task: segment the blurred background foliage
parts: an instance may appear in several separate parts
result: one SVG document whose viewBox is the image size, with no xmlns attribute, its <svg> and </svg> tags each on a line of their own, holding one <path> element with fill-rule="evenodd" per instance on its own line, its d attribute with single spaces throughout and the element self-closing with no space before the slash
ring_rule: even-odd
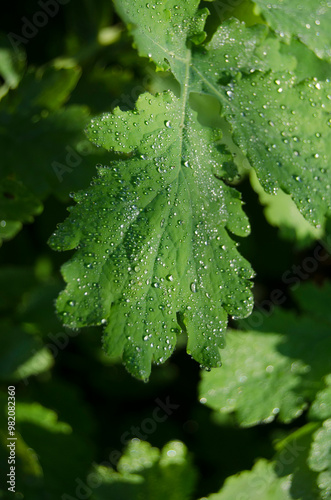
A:
<svg viewBox="0 0 331 500">
<path fill-rule="evenodd" d="M 4 485 L 0 498 L 43 500 L 82 498 L 107 499 L 170 498 L 179 500 L 206 496 L 220 488 L 227 477 L 252 467 L 259 457 L 265 458 L 253 468 L 252 477 L 262 470 L 268 484 L 277 478 L 268 462 L 275 454 L 275 444 L 290 438 L 292 432 L 305 428 L 310 437 L 318 427 L 308 410 L 313 398 L 306 395 L 296 418 L 270 419 L 268 425 L 246 425 L 231 412 L 217 413 L 217 399 L 209 407 L 203 397 L 212 382 L 205 373 L 199 390 L 200 368 L 185 353 L 185 339 L 179 337 L 177 351 L 166 364 L 154 368 L 148 384 L 138 382 L 126 373 L 119 361 L 106 358 L 101 347 L 101 330 L 96 327 L 72 332 L 62 327 L 54 313 L 54 301 L 63 286 L 59 266 L 69 258 L 67 254 L 56 254 L 47 247 L 47 240 L 58 223 L 64 220 L 72 192 L 87 187 L 95 172 L 95 165 L 111 161 L 112 155 L 91 145 L 84 136 L 84 128 L 93 115 L 116 108 L 131 109 L 140 93 L 177 85 L 166 75 L 156 74 L 149 61 L 139 59 L 125 30 L 109 0 L 73 0 L 59 5 L 55 16 L 48 15 L 46 26 L 26 29 L 30 36 L 22 41 L 22 30 L 41 10 L 41 2 L 17 0 L 14 10 L 4 9 L 1 16 L 0 59 L 0 139 L 1 156 L 0 179 L 0 355 L 1 407 L 0 460 L 2 473 L 8 469 L 6 439 L 7 386 L 15 384 L 17 396 L 17 483 L 15 496 Z M 281 305 L 293 317 L 299 309 L 282 278 L 283 273 L 313 256 L 324 230 L 316 231 L 305 223 L 287 195 L 279 198 L 264 194 L 253 174 L 247 175 L 247 163 L 237 150 L 236 163 L 242 166 L 242 176 L 237 180 L 252 227 L 252 235 L 240 243 L 240 249 L 256 270 L 255 292 L 257 309 L 275 288 L 281 290 L 285 299 Z M 307 278 L 312 289 L 306 291 L 306 302 L 310 303 L 318 290 L 330 277 L 331 259 L 323 249 L 323 259 Z M 158 404 L 156 398 L 178 406 L 163 422 L 147 427 Z M 263 22 L 254 12 L 252 1 L 244 1 L 237 9 L 238 18 L 253 22 Z M 281 327 L 268 311 L 268 331 L 287 336 L 285 318 Z M 239 487 L 230 481 L 219 498 L 232 498 Z M 318 469 L 309 474 L 309 488 L 318 495 Z M 330 302 L 330 287 L 323 287 L 323 297 L 314 310 Z M 319 376 L 319 384 L 314 393 L 323 389 L 322 378 L 327 375 L 329 366 Z M 305 320 L 308 342 L 313 342 L 310 322 Z M 251 479 L 241 476 L 242 488 L 249 488 Z M 283 357 L 296 358 L 294 346 L 290 352 L 282 352 Z M 261 373 L 259 384 L 272 391 Z M 224 141 L 229 148 L 230 139 L 225 132 Z M 305 318 L 312 312 L 305 305 Z M 322 324 L 329 309 L 324 307 Z M 137 438 L 146 439 L 150 444 L 139 442 Z M 230 326 L 235 330 L 239 326 L 232 322 Z M 254 394 L 246 397 L 254 403 Z M 120 459 L 128 441 L 130 445 Z M 221 376 L 230 377 L 229 370 Z M 208 28 L 213 29 L 212 17 Z"/>
</svg>

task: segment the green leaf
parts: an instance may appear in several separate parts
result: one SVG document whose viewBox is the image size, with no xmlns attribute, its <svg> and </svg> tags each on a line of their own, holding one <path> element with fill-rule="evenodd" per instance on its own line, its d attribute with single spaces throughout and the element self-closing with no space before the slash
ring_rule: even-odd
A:
<svg viewBox="0 0 331 500">
<path fill-rule="evenodd" d="M 28 190 L 23 184 L 12 179 L 2 179 L 0 187 L 0 216 L 1 220 L 0 224 L 2 228 L 6 228 L 13 227 L 20 229 L 23 222 L 33 222 L 33 217 L 40 214 L 43 210 L 43 206 L 37 197 Z M 15 232 L 13 236 L 17 233 Z"/>
<path fill-rule="evenodd" d="M 65 434 L 70 434 L 72 429 L 67 423 L 63 422 L 59 422 L 57 414 L 53 411 L 44 407 L 37 403 L 27 403 L 19 402 L 16 407 L 16 412 L 17 418 L 20 424 L 26 423 L 33 424 L 37 425 L 51 432 Z"/>
<path fill-rule="evenodd" d="M 224 113 L 234 129 L 234 139 L 246 154 L 251 164 L 256 171 L 263 188 L 270 193 L 275 193 L 279 187 L 286 193 L 290 194 L 304 217 L 316 226 L 322 225 L 325 215 L 331 212 L 331 199 L 329 179 L 330 174 L 328 161 L 331 133 L 330 114 L 331 110 L 330 89 L 330 82 L 306 81 L 296 84 L 294 78 L 284 73 L 272 73 L 262 76 L 257 74 L 242 80 L 237 84 L 230 84 L 227 91 L 228 101 L 224 106 Z M 242 103 L 246 103 L 244 109 Z"/>
<path fill-rule="evenodd" d="M 302 43 L 297 39 L 293 38 L 291 41 L 290 45 L 283 45 L 281 51 L 296 58 L 295 72 L 294 72 L 298 82 L 307 78 L 317 78 L 317 80 L 323 80 L 330 79 L 331 73 L 331 67 L 328 61 L 322 60 L 317 57 L 315 53 L 310 50 Z"/>
<path fill-rule="evenodd" d="M 323 420 L 327 418 L 331 418 L 331 374 L 325 377 L 326 388 L 317 393 L 316 398 L 311 407 L 309 413 L 309 417 L 314 420 L 316 419 Z"/>
<path fill-rule="evenodd" d="M 278 478 L 273 468 L 273 464 L 261 459 L 255 465 L 251 471 L 246 471 L 242 472 L 238 475 L 227 478 L 224 485 L 218 493 L 207 496 L 208 500 L 291 500 L 290 487 L 290 476 L 282 478 Z"/>
<path fill-rule="evenodd" d="M 323 235 L 323 227 L 317 228 L 313 226 L 302 216 L 291 197 L 279 189 L 275 195 L 268 194 L 263 189 L 257 178 L 256 173 L 252 170 L 250 174 L 251 185 L 258 195 L 260 203 L 265 207 L 264 210 L 265 216 L 269 223 L 274 226 L 279 227 L 279 233 L 280 237 L 290 240 L 295 242 L 299 248 L 310 246 L 314 240 L 320 239 Z"/>
<path fill-rule="evenodd" d="M 173 441 L 166 444 L 161 451 L 156 448 L 152 448 L 149 443 L 133 439 L 118 463 L 118 472 L 102 467 L 96 467 L 96 474 L 102 483 L 95 492 L 95 500 L 108 500 L 109 498 L 137 500 L 167 500 L 171 498 L 175 500 L 191 500 L 195 481 L 195 473 L 185 446 L 179 441 Z"/>
<path fill-rule="evenodd" d="M 214 177 L 226 174 L 221 165 L 229 158 L 218 149 L 216 141 L 221 133 L 200 125 L 196 114 L 189 108 L 190 54 L 186 46 L 186 39 L 200 34 L 205 11 L 193 16 L 195 2 L 183 7 L 174 5 L 165 10 L 160 5 L 153 9 L 152 22 L 159 24 L 164 17 L 170 21 L 170 26 L 159 33 L 161 39 L 151 45 L 147 17 L 132 27 L 142 55 L 148 47 L 159 68 L 167 69 L 170 63 L 182 86 L 182 94 L 179 99 L 169 92 L 153 97 L 147 94 L 138 99 L 136 111 L 124 113 L 118 109 L 93 121 L 87 132 L 97 145 L 129 155 L 128 159 L 115 163 L 109 168 L 102 168 L 91 189 L 76 196 L 77 206 L 71 209 L 71 216 L 51 239 L 51 246 L 58 250 L 80 248 L 73 259 L 62 269 L 69 288 L 58 299 L 58 310 L 67 326 L 75 327 L 107 323 L 104 339 L 106 350 L 114 356 L 121 355 L 127 368 L 139 378 L 148 378 L 151 361 L 159 363 L 167 359 L 175 347 L 177 331 L 184 325 L 188 332 L 188 352 L 204 366 L 217 366 L 220 359 L 218 349 L 222 344 L 222 333 L 226 326 L 227 314 L 244 317 L 250 313 L 252 302 L 248 281 L 252 276 L 252 271 L 238 253 L 225 228 L 242 237 L 249 232 L 248 222 L 242 211 L 239 194 Z M 121 3 L 119 7 L 126 18 L 140 6 Z M 95 227 L 95 216 L 102 222 Z M 165 52 L 170 59 L 164 62 Z"/>
<path fill-rule="evenodd" d="M 317 286 L 313 283 L 308 281 L 292 292 L 295 300 L 299 305 L 301 309 L 307 312 L 321 321 L 325 321 L 327 323 L 331 323 L 330 299 L 331 293 L 331 281 L 325 281 L 322 286 Z"/>
<path fill-rule="evenodd" d="M 49 340 L 49 334 L 59 329 L 60 325 L 54 313 L 53 302 L 60 289 L 59 284 L 51 274 L 51 270 L 47 268 L 47 259 L 39 259 L 35 268 L 19 266 L 9 266 L 0 269 L 0 311 L 2 315 L 0 322 L 0 342 L 2 349 L 0 356 L 0 379 L 9 381 L 26 379 L 31 376 L 46 372 L 53 366 L 53 357 L 42 341 L 43 337 Z M 51 342 L 48 347 L 53 347 Z"/>
<path fill-rule="evenodd" d="M 30 356 L 25 362 L 20 365 L 14 373 L 12 373 L 11 378 L 13 380 L 22 380 L 26 381 L 27 378 L 33 375 L 38 375 L 47 371 L 52 367 L 54 363 L 54 359 L 49 350 L 45 347 L 37 351 L 30 352 Z"/>
<path fill-rule="evenodd" d="M 3 219 L 10 217 L 14 220 L 27 222 L 32 220 L 32 216 L 41 213 L 41 201 L 52 192 L 58 196 L 67 198 L 70 191 L 81 188 L 87 183 L 91 176 L 89 168 L 97 162 L 101 155 L 84 137 L 83 130 L 89 119 L 88 109 L 84 106 L 64 106 L 80 77 L 80 68 L 70 63 L 63 61 L 57 63 L 49 64 L 36 70 L 30 68 L 24 75 L 16 89 L 10 90 L 0 102 L 0 147 L 3 152 L 0 174 L 1 183 L 3 186 L 1 196 L 1 207 L 7 214 Z M 8 191 L 9 197 L 3 197 Z"/>
<path fill-rule="evenodd" d="M 15 237 L 18 232 L 22 229 L 22 225 L 20 222 L 16 221 L 7 221 L 4 220 L 0 221 L 0 246 L 2 245 L 3 241 L 6 241 L 11 239 Z"/>
<path fill-rule="evenodd" d="M 218 348 L 222 343 L 222 334 L 226 325 L 227 313 L 241 317 L 249 314 L 252 303 L 248 280 L 253 273 L 237 251 L 225 228 L 241 236 L 246 235 L 250 227 L 242 211 L 239 194 L 216 178 L 213 173 L 225 157 L 214 144 L 218 134 L 198 124 L 196 113 L 186 108 L 187 104 L 169 92 L 155 97 L 146 94 L 139 98 L 136 111 L 124 113 L 118 109 L 93 121 L 87 131 L 97 144 L 131 154 L 129 158 L 100 169 L 98 178 L 87 192 L 76 195 L 77 206 L 71 208 L 71 215 L 51 239 L 52 248 L 64 250 L 80 247 L 71 261 L 62 268 L 68 287 L 58 300 L 58 308 L 66 324 L 71 327 L 107 323 L 104 340 L 107 351 L 113 355 L 122 355 L 127 368 L 139 378 L 149 377 L 151 360 L 159 363 L 168 358 L 175 346 L 179 324 L 184 324 L 188 332 L 188 352 L 203 365 L 216 366 L 219 362 Z M 95 216 L 100 222 L 96 228 Z"/>
<path fill-rule="evenodd" d="M 166 4 L 153 2 L 147 3 L 142 0 L 135 2 L 115 0 L 114 4 L 123 21 L 129 26 L 136 43 L 139 55 L 151 58 L 159 69 L 166 70 L 171 68 L 176 78 L 180 81 L 184 79 L 188 53 L 186 42 L 192 37 L 200 38 L 203 31 L 204 21 L 209 11 L 205 9 L 196 12 L 200 0 L 192 0 L 182 3 L 171 0 Z"/>
<path fill-rule="evenodd" d="M 283 478 L 287 477 L 291 477 L 291 486 L 290 490 L 291 498 L 305 500 L 321 500 L 317 482 L 318 478 L 318 474 L 309 467 L 309 456 L 311 452 L 311 448 L 314 434 L 320 426 L 319 422 L 304 425 L 276 443 L 276 453 L 273 460 L 274 469 L 278 476 Z"/>
<path fill-rule="evenodd" d="M 249 426 L 272 421 L 276 417 L 285 422 L 289 422 L 301 414 L 306 405 L 302 397 L 297 394 L 297 389 L 300 383 L 300 375 L 305 373 L 307 366 L 294 358 L 288 358 L 280 353 L 278 348 L 284 341 L 283 336 L 278 334 L 270 334 L 251 331 L 246 333 L 235 331 L 228 333 L 226 337 L 226 348 L 222 357 L 223 367 L 202 374 L 202 379 L 199 392 L 201 402 L 218 411 L 225 413 L 235 412 L 236 418 L 242 426 Z"/>
<path fill-rule="evenodd" d="M 2 351 L 0 357 L 1 364 L 0 375 L 0 379 L 5 380 L 18 380 L 47 371 L 53 365 L 53 358 L 48 350 L 43 347 L 39 338 L 26 332 L 23 327 L 19 327 L 12 324 L 9 321 L 3 320 L 0 322 Z"/>
<path fill-rule="evenodd" d="M 329 27 L 331 22 L 331 8 L 330 3 L 326 0 L 317 0 L 313 3 L 308 0 L 303 0 L 299 3 L 296 3 L 291 0 L 280 0 L 270 3 L 269 0 L 253 0 L 259 7 L 261 12 L 273 29 L 277 31 L 280 37 L 285 38 L 297 37 L 312 50 L 314 51 L 319 58 L 331 61 L 331 44 Z"/>
<path fill-rule="evenodd" d="M 26 291 L 37 285 L 37 281 L 32 268 L 21 266 L 6 265 L 8 266 L 0 268 L 0 308 L 1 312 L 5 312 L 7 309 L 11 310 L 15 310 L 18 304 L 21 300 Z"/>
<path fill-rule="evenodd" d="M 7 93 L 9 89 L 17 87 L 23 73 L 25 66 L 25 55 L 23 51 L 18 49 L 14 51 L 11 46 L 7 37 L 0 33 L 0 74 L 4 82 L 0 86 L 0 99 Z"/>
<path fill-rule="evenodd" d="M 79 12 L 77 9 L 77 4 L 68 2 L 64 10 L 64 14 L 66 18 L 66 44 L 69 55 L 77 60 L 83 60 L 96 54 L 100 47 L 97 43 L 99 35 L 102 29 L 108 27 L 112 20 L 113 8 L 112 2 L 105 0 L 100 0 L 97 4 L 92 0 L 88 0 L 79 5 Z M 114 25 L 109 29 L 114 28 Z"/>
<path fill-rule="evenodd" d="M 50 409 L 44 407 L 38 403 L 26 403 L 16 400 L 16 433 L 22 437 L 28 448 L 32 451 L 37 462 L 33 468 L 26 462 L 30 458 L 25 454 L 18 458 L 17 469 L 21 472 L 17 475 L 16 492 L 24 492 L 24 497 L 31 499 L 47 497 L 51 500 L 56 500 L 66 493 L 68 495 L 73 495 L 77 487 L 76 479 L 81 477 L 82 481 L 91 466 L 92 456 L 90 443 L 74 431 L 70 425 L 58 419 L 57 413 Z"/>
<path fill-rule="evenodd" d="M 330 498 L 331 488 L 331 419 L 329 419 L 324 422 L 322 427 L 315 433 L 309 458 L 308 457 L 308 462 L 312 470 L 319 472 L 317 483 L 321 491 L 321 496 L 324 500 Z"/>
<path fill-rule="evenodd" d="M 80 77 L 81 71 L 79 67 L 72 64 L 54 62 L 35 69 L 29 68 L 23 76 L 18 87 L 15 92 L 11 93 L 2 100 L 2 108 L 12 112 L 14 110 L 23 117 L 33 113 L 41 112 L 43 110 L 54 111 L 60 108 L 67 100 L 71 92 L 75 87 Z M 44 112 L 44 117 L 48 114 Z"/>
<path fill-rule="evenodd" d="M 214 409 L 224 413 L 235 412 L 236 417 L 242 426 L 256 425 L 260 422 L 271 422 L 275 417 L 284 422 L 289 422 L 301 414 L 309 402 L 314 401 L 316 395 L 323 387 L 322 378 L 331 372 L 331 363 L 329 353 L 331 348 L 330 323 L 306 315 L 298 316 L 291 312 L 276 309 L 273 314 L 265 317 L 261 326 L 255 331 L 242 332 L 234 331 L 227 334 L 226 338 L 227 348 L 224 352 L 222 367 L 203 374 L 200 386 L 200 401 Z M 320 294 L 320 303 L 323 310 L 323 300 L 330 296 L 326 286 Z M 316 288 L 311 288 L 308 284 L 312 298 L 316 292 Z"/>
</svg>

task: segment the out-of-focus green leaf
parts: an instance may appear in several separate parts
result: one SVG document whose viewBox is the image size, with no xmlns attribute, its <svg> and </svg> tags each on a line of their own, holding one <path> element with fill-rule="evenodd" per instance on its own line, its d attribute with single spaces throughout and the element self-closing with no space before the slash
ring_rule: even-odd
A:
<svg viewBox="0 0 331 500">
<path fill-rule="evenodd" d="M 12 373 L 10 377 L 13 381 L 21 379 L 25 381 L 28 377 L 42 373 L 50 369 L 54 365 L 54 360 L 51 354 L 47 348 L 43 348 L 38 351 L 32 351 L 29 358 L 16 369 L 14 373 Z M 7 379 L 9 378 L 7 375 Z"/>
<path fill-rule="evenodd" d="M 38 284 L 32 268 L 25 266 L 18 266 L 8 265 L 8 266 L 0 268 L 0 310 L 4 311 L 7 309 L 16 310 L 18 304 L 21 300 L 24 293 Z"/>
<path fill-rule="evenodd" d="M 314 434 L 321 424 L 317 423 L 309 423 L 292 432 L 286 437 L 276 443 L 276 453 L 273 459 L 273 463 L 274 469 L 278 476 L 283 478 L 287 477 L 291 477 L 291 486 L 290 490 L 291 498 L 305 500 L 321 500 L 317 483 L 318 474 L 310 468 L 308 460 L 311 450 L 312 442 Z"/>
<path fill-rule="evenodd" d="M 37 197 L 27 190 L 25 186 L 21 183 L 11 179 L 3 179 L 0 188 L 0 217 L 5 220 L 8 219 L 12 221 L 29 222 L 33 222 L 33 216 L 40 214 L 43 208 Z"/>
<path fill-rule="evenodd" d="M 29 403 L 18 402 L 16 406 L 16 415 L 18 420 L 20 424 L 24 423 L 28 423 L 37 425 L 51 432 L 58 433 L 66 434 L 70 434 L 72 430 L 70 426 L 63 422 L 59 422 L 57 415 L 54 411 L 44 408 L 40 404 L 36 403 L 31 404 Z"/>
<path fill-rule="evenodd" d="M 53 359 L 49 352 L 43 348 L 42 344 L 39 338 L 33 335 L 28 333 L 21 328 L 13 325 L 8 321 L 2 320 L 0 324 L 1 351 L 0 358 L 0 379 L 9 381 L 26 378 L 31 375 L 37 374 L 49 369 L 53 363 Z"/>
<path fill-rule="evenodd" d="M 7 37 L 4 36 L 4 34 L 0 34 L 0 75 L 4 82 L 0 86 L 0 99 L 9 91 L 7 90 L 17 87 L 24 71 L 26 62 L 25 55 L 22 49 L 18 49 L 14 51 Z"/>
<path fill-rule="evenodd" d="M 293 295 L 300 308 L 319 320 L 327 323 L 331 323 L 331 311 L 330 307 L 331 293 L 331 281 L 325 281 L 321 286 L 317 286 L 313 283 L 308 281 L 309 282 L 304 283 L 293 292 Z"/>
<path fill-rule="evenodd" d="M 326 387 L 317 393 L 316 398 L 311 407 L 309 413 L 310 418 L 314 420 L 316 419 L 321 420 L 328 419 L 326 418 L 331 418 L 331 373 L 325 377 Z"/>
<path fill-rule="evenodd" d="M 107 500 L 111 498 L 118 500 L 130 498 L 130 500 L 169 500 L 191 500 L 195 481 L 195 472 L 186 448 L 181 441 L 173 441 L 165 445 L 161 451 L 156 448 L 152 448 L 149 443 L 134 439 L 130 443 L 127 449 L 118 464 L 118 472 L 99 466 L 96 471 L 102 483 L 95 492 L 95 500 Z"/>
<path fill-rule="evenodd" d="M 29 469 L 25 466 L 25 473 L 17 477 L 16 491 L 24 494 L 24 498 L 33 499 L 42 499 L 46 496 L 51 500 L 57 500 L 64 494 L 73 496 L 77 487 L 77 478 L 84 480 L 91 464 L 91 449 L 87 440 L 76 434 L 67 423 L 59 421 L 57 415 L 54 411 L 43 407 L 37 403 L 25 403 L 17 401 L 16 406 L 16 430 L 22 437 L 27 445 L 37 456 L 42 472 L 37 483 L 31 477 Z M 24 463 L 20 465 L 20 470 L 24 469 Z"/>
<path fill-rule="evenodd" d="M 308 457 L 308 462 L 312 470 L 318 472 L 319 474 L 317 481 L 319 487 L 321 491 L 321 496 L 324 500 L 330 498 L 331 492 L 331 419 L 327 419 L 323 424 L 321 428 L 315 433 L 309 458 Z"/>
<path fill-rule="evenodd" d="M 224 485 L 219 492 L 208 496 L 208 500 L 291 500 L 290 489 L 290 477 L 278 478 L 273 468 L 273 464 L 269 463 L 265 460 L 259 460 L 251 471 L 244 471 L 237 475 L 227 478 Z"/>
<path fill-rule="evenodd" d="M 22 229 L 22 225 L 20 222 L 16 221 L 7 221 L 4 220 L 0 221 L 0 246 L 2 245 L 3 241 L 6 241 L 11 239 L 15 237 L 18 232 Z"/>
<path fill-rule="evenodd" d="M 200 387 L 200 401 L 216 410 L 227 413 L 234 412 L 241 425 L 246 426 L 255 425 L 262 421 L 270 423 L 276 416 L 280 421 L 289 422 L 301 414 L 309 402 L 314 401 L 317 392 L 323 388 L 322 378 L 331 372 L 331 360 L 330 356 L 331 346 L 330 323 L 306 315 L 298 316 L 291 312 L 277 309 L 270 315 L 266 315 L 261 325 L 254 331 L 243 332 L 233 331 L 227 334 L 227 348 L 224 352 L 222 367 L 202 374 L 202 381 Z M 321 294 L 320 306 L 322 311 L 324 302 L 329 296 L 327 285 L 319 293 L 316 288 L 307 285 L 307 297 Z"/>
<path fill-rule="evenodd" d="M 89 119 L 89 112 L 86 106 L 64 106 L 80 77 L 82 71 L 70 61 L 62 60 L 34 70 L 28 69 L 15 89 L 9 91 L 0 102 L 0 147 L 2 154 L 0 173 L 1 186 L 0 199 L 0 220 L 4 220 L 8 226 L 15 222 L 16 233 L 20 227 L 17 222 L 31 222 L 34 216 L 42 211 L 41 201 L 52 192 L 58 196 L 67 198 L 70 191 L 82 187 L 88 183 L 102 154 L 85 139 L 83 131 Z M 10 236 L 15 235 L 12 230 Z"/>
<path fill-rule="evenodd" d="M 299 40 L 297 38 L 293 38 L 290 44 L 282 44 L 281 52 L 285 53 L 289 56 L 295 57 L 297 63 L 296 63 L 294 72 L 298 81 L 306 79 L 316 78 L 319 80 L 323 81 L 331 78 L 331 67 L 329 62 L 318 58 L 314 52 L 313 52 Z"/>
<path fill-rule="evenodd" d="M 97 4 L 92 0 L 86 0 L 82 2 L 78 0 L 71 0 L 66 7 L 64 13 L 66 17 L 66 22 L 68 30 L 66 40 L 67 49 L 70 56 L 80 60 L 95 54 L 101 48 L 98 44 L 98 35 L 102 29 L 109 27 L 112 23 L 113 19 L 113 3 L 106 0 L 99 0 Z"/>
<path fill-rule="evenodd" d="M 226 337 L 227 347 L 222 358 L 223 363 L 222 367 L 202 374 L 202 381 L 200 387 L 200 402 L 206 404 L 215 410 L 227 413 L 235 412 L 236 418 L 242 426 L 255 425 L 262 422 L 270 422 L 277 416 L 281 421 L 288 422 L 301 414 L 306 405 L 301 396 L 296 393 L 300 380 L 300 374 L 304 374 L 308 367 L 294 359 L 282 355 L 277 348 L 284 340 L 283 335 L 257 332 L 242 332 L 234 331 L 228 333 Z"/>
</svg>

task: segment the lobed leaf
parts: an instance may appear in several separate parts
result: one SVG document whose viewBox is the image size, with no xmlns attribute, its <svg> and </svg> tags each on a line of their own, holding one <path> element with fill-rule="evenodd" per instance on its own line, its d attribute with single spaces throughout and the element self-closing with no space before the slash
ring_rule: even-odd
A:
<svg viewBox="0 0 331 500">
<path fill-rule="evenodd" d="M 123 362 L 132 373 L 141 378 L 149 377 L 151 361 L 159 363 L 168 358 L 175 346 L 177 333 L 184 324 L 188 332 L 188 352 L 203 365 L 216 366 L 220 361 L 218 347 L 222 345 L 222 333 L 226 327 L 227 315 L 246 316 L 250 311 L 252 304 L 249 281 L 252 272 L 246 262 L 239 254 L 227 231 L 243 236 L 249 231 L 248 222 L 242 211 L 239 193 L 216 178 L 213 172 L 223 161 L 224 155 L 217 148 L 215 141 L 218 136 L 208 128 L 201 126 L 193 110 L 181 109 L 179 99 L 169 92 L 153 97 L 147 94 L 140 97 L 135 111 L 125 113 L 118 110 L 93 121 L 87 132 L 97 144 L 126 153 L 132 151 L 132 155 L 107 167 L 99 168 L 99 176 L 88 191 L 74 196 L 77 203 L 66 222 L 62 224 L 50 241 L 53 249 L 67 250 L 80 246 L 75 255 L 62 269 L 69 287 L 59 296 L 58 308 L 66 324 L 75 328 L 89 324 L 106 324 L 104 342 L 107 351 L 113 355 L 123 355 Z M 99 222 L 95 226 L 95 216 Z"/>
</svg>

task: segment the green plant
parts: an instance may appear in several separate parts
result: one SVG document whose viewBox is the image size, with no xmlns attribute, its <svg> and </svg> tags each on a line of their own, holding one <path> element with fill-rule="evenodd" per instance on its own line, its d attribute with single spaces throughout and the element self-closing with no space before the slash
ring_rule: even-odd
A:
<svg viewBox="0 0 331 500">
<path fill-rule="evenodd" d="M 0 39 L 0 144 L 5 160 L 1 168 L 0 237 L 3 242 L 0 273 L 2 360 L 0 375 L 3 384 L 18 384 L 16 461 L 23 470 L 16 487 L 27 499 L 129 498 L 218 499 L 331 499 L 331 374 L 330 257 L 331 198 L 329 157 L 331 140 L 331 39 L 329 32 L 331 5 L 327 0 L 309 2 L 246 0 L 235 2 L 158 0 L 154 2 L 122 0 L 81 5 L 74 1 L 64 11 L 69 23 L 62 51 L 49 63 L 52 48 L 37 66 L 28 64 L 23 47 L 13 46 L 13 35 Z M 1 459 L 6 470 L 6 387 L 1 391 Z M 44 245 L 54 225 L 64 218 L 63 205 L 73 198 L 68 217 L 48 240 L 53 251 L 73 251 L 67 262 Z M 122 405 L 151 398 L 142 414 L 135 408 L 131 421 Z M 81 378 L 90 396 L 85 404 L 79 388 Z M 201 367 L 197 404 L 193 378 Z M 125 374 L 121 362 L 133 377 L 150 382 L 145 386 Z M 180 387 L 181 401 L 172 402 L 176 386 Z M 183 346 L 199 365 L 182 356 Z M 64 290 L 57 272 L 60 268 L 67 284 Z M 214 433 L 225 445 L 224 458 Z M 27 56 L 36 58 L 36 53 L 26 45 Z M 255 276 L 256 305 L 251 290 Z M 242 458 L 232 450 L 243 446 Z M 159 391 L 168 394 L 164 401 L 158 397 Z M 116 451 L 128 445 L 123 455 Z M 126 26 L 117 23 L 117 14 Z M 113 424 L 107 429 L 109 414 Z"/>
<path fill-rule="evenodd" d="M 175 1 L 150 4 L 122 1 L 114 4 L 129 26 L 140 55 L 150 58 L 160 71 L 170 71 L 181 87 L 178 98 L 170 90 L 156 95 L 144 94 L 138 98 L 135 110 L 123 112 L 118 108 L 93 120 L 88 128 L 88 136 L 96 145 L 127 156 L 101 168 L 90 189 L 75 196 L 76 206 L 71 209 L 71 215 L 50 240 L 55 250 L 79 249 L 62 271 L 68 285 L 58 301 L 58 310 L 65 324 L 71 327 L 106 324 L 104 340 L 109 355 L 120 355 L 129 371 L 141 378 L 149 377 L 151 361 L 159 363 L 168 358 L 175 346 L 177 333 L 184 328 L 188 336 L 188 352 L 205 367 L 212 368 L 220 365 L 219 349 L 222 345 L 228 314 L 238 318 L 249 315 L 253 306 L 248 281 L 253 272 L 238 252 L 228 233 L 244 237 L 249 231 L 249 224 L 242 210 L 239 192 L 225 183 L 233 181 L 226 169 L 232 158 L 229 150 L 221 149 L 222 131 L 204 114 L 194 111 L 195 95 L 200 96 L 200 108 L 205 109 L 204 96 L 213 97 L 226 126 L 232 126 L 233 139 L 247 156 L 265 190 L 270 193 L 280 189 L 290 194 L 303 215 L 320 228 L 331 206 L 327 150 L 330 133 L 329 81 L 295 77 L 296 60 L 284 50 L 272 31 L 264 23 L 247 28 L 235 19 L 224 21 L 207 42 L 204 27 L 209 12 L 206 8 L 198 10 L 199 1 L 180 4 Z M 297 34 L 319 57 L 331 58 L 317 34 L 304 35 Z M 270 26 L 282 26 L 282 16 L 270 16 Z M 288 17 L 285 6 L 282 10 L 286 30 Z M 270 10 L 261 3 L 262 12 Z"/>
</svg>

